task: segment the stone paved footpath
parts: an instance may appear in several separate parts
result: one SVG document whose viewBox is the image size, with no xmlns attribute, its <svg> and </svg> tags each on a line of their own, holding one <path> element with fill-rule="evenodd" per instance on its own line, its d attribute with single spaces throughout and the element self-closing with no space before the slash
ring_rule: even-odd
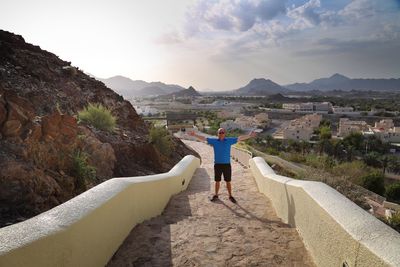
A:
<svg viewBox="0 0 400 267">
<path fill-rule="evenodd" d="M 236 162 L 232 162 L 232 178 L 233 194 L 237 200 L 237 204 L 231 203 L 228 199 L 225 183 L 221 182 L 220 200 L 214 203 L 209 200 L 213 193 L 214 188 L 213 177 L 213 155 L 212 148 L 205 144 L 186 140 L 185 143 L 195 149 L 202 156 L 202 164 L 195 174 L 187 190 L 171 198 L 163 214 L 140 224 L 135 227 L 108 264 L 108 266 L 235 266 L 314 266 L 314 265 L 296 230 L 285 224 L 277 217 L 269 200 L 257 190 L 256 184 L 249 171 Z"/>
</svg>

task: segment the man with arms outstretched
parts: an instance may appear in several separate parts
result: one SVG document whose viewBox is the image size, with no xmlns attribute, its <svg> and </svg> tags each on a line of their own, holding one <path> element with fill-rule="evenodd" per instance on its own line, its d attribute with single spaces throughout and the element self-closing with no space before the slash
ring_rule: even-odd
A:
<svg viewBox="0 0 400 267">
<path fill-rule="evenodd" d="M 203 136 L 197 134 L 193 131 L 188 134 L 194 136 L 203 141 L 207 141 L 207 143 L 213 146 L 214 152 L 214 162 L 215 184 L 215 193 L 211 200 L 212 201 L 216 201 L 218 198 L 218 194 L 220 186 L 221 176 L 223 175 L 225 180 L 229 196 L 229 200 L 236 204 L 236 199 L 232 196 L 231 175 L 232 173 L 230 161 L 231 150 L 231 146 L 239 141 L 242 141 L 250 138 L 256 136 L 256 133 L 252 131 L 250 134 L 237 137 L 225 137 L 226 133 L 225 128 L 219 128 L 217 132 L 219 138 L 211 137 L 207 138 Z"/>
</svg>

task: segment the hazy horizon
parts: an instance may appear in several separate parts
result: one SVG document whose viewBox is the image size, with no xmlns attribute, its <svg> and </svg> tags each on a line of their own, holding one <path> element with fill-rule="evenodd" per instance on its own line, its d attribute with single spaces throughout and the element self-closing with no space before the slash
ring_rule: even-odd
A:
<svg viewBox="0 0 400 267">
<path fill-rule="evenodd" d="M 48 0 L 29 1 L 15 0 L 5 0 L 0 3 L 1 11 L 0 28 L 23 36 L 27 42 L 37 45 L 97 77 L 106 78 L 121 75 L 133 80 L 156 81 L 188 87 L 192 86 L 199 90 L 229 90 L 241 87 L 254 78 L 266 78 L 282 85 L 298 82 L 307 82 L 339 73 L 350 78 L 400 78 L 400 1 L 348 0 L 325 1 L 321 0 L 221 0 L 209 1 L 205 0 L 135 1 L 122 0 L 114 1 L 77 1 L 59 2 Z"/>
</svg>

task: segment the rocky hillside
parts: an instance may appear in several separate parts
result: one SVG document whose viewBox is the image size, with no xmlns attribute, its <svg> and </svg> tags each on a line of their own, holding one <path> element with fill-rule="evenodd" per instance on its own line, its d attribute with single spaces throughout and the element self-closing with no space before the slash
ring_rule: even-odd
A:
<svg viewBox="0 0 400 267">
<path fill-rule="evenodd" d="M 77 68 L 60 59 L 55 55 L 25 42 L 21 36 L 0 30 L 0 227 L 12 223 L 21 221 L 51 208 L 75 196 L 87 188 L 110 178 L 115 177 L 143 175 L 167 171 L 186 154 L 196 154 L 177 139 L 173 139 L 174 151 L 170 157 L 163 156 L 148 140 L 148 127 L 138 115 L 130 103 L 98 81 L 86 75 Z M 112 132 L 98 130 L 91 126 L 78 123 L 76 114 L 90 103 L 99 103 L 110 109 L 117 120 L 116 129 Z M 92 166 L 95 171 L 95 176 L 85 181 L 87 166 Z"/>
</svg>

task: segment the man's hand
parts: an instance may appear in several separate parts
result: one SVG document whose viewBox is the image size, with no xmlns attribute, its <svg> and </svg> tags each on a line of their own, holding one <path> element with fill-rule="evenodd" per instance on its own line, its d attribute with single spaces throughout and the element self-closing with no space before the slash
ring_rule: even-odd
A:
<svg viewBox="0 0 400 267">
<path fill-rule="evenodd" d="M 240 136 L 238 137 L 238 141 L 242 141 L 246 140 L 250 138 L 253 138 L 257 136 L 257 131 L 256 133 L 253 129 L 249 134 Z"/>
<path fill-rule="evenodd" d="M 195 137 L 200 140 L 202 141 L 206 141 L 206 138 L 204 136 L 196 134 L 195 131 L 190 131 L 189 130 L 188 135 Z"/>
</svg>

